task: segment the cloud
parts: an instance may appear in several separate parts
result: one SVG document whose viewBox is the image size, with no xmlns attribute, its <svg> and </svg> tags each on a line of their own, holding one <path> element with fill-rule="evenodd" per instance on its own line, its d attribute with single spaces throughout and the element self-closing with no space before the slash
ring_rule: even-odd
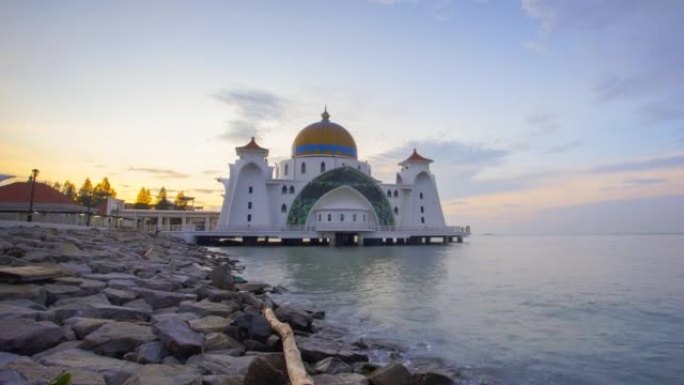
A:
<svg viewBox="0 0 684 385">
<path fill-rule="evenodd" d="M 186 178 L 190 177 L 190 175 L 172 170 L 168 169 L 155 168 L 145 167 L 138 167 L 130 166 L 127 171 L 131 171 L 142 172 L 147 173 L 163 179 L 182 178 Z"/>
<path fill-rule="evenodd" d="M 546 152 L 549 153 L 553 153 L 557 154 L 566 152 L 572 149 L 583 146 L 585 142 L 578 140 L 574 140 L 576 141 L 572 141 L 561 144 L 548 148 Z"/>
<path fill-rule="evenodd" d="M 624 184 L 632 186 L 647 185 L 660 184 L 665 183 L 669 180 L 665 178 L 630 178 L 632 179 L 627 179 L 623 181 Z"/>
<path fill-rule="evenodd" d="M 247 141 L 251 137 L 255 137 L 259 138 L 263 133 L 268 131 L 274 122 L 283 116 L 286 102 L 286 100 L 272 93 L 253 89 L 237 89 L 235 90 L 222 90 L 215 95 L 215 98 L 233 109 L 237 115 L 237 117 L 228 122 L 228 127 L 226 131 L 217 138 L 230 141 Z"/>
<path fill-rule="evenodd" d="M 681 42 L 681 30 L 684 2 L 679 0 L 642 1 L 638 0 L 572 0 L 521 0 L 522 7 L 528 16 L 540 23 L 539 41 L 529 45 L 552 44 L 555 37 L 571 35 L 580 42 L 579 46 L 588 50 L 584 53 L 593 59 L 594 78 L 591 88 L 597 99 L 604 102 L 636 101 L 639 113 L 646 123 L 652 123 L 684 119 L 684 110 L 681 106 L 681 101 L 684 97 L 684 88 L 677 86 L 684 83 L 684 46 Z"/>
<path fill-rule="evenodd" d="M 221 193 L 225 191 L 222 189 L 214 189 L 200 188 L 190 189 L 189 191 L 195 192 L 203 194 L 208 194 Z"/>
<path fill-rule="evenodd" d="M 642 171 L 680 167 L 684 167 L 684 155 L 673 155 L 671 156 L 657 157 L 639 160 L 605 165 L 594 168 L 589 172 L 596 173 L 606 173 L 623 172 Z"/>
<path fill-rule="evenodd" d="M 213 175 L 224 173 L 223 172 L 222 170 L 208 169 L 207 170 L 203 170 L 202 173 L 204 175 L 214 176 Z"/>
<path fill-rule="evenodd" d="M 550 113 L 541 113 L 537 114 L 533 114 L 527 117 L 526 122 L 534 128 L 534 131 L 530 134 L 533 136 L 540 136 L 548 134 L 555 131 L 559 128 L 558 117 L 557 115 Z"/>
</svg>

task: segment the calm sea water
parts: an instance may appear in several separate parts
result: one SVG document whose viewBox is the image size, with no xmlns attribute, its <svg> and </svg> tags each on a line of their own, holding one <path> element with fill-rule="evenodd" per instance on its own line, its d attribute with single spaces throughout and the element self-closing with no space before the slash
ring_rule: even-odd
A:
<svg viewBox="0 0 684 385">
<path fill-rule="evenodd" d="M 326 311 L 330 320 L 347 324 L 354 336 L 380 336 L 400 340 L 410 347 L 407 357 L 410 363 L 441 356 L 448 365 L 467 368 L 472 375 L 506 384 L 684 384 L 684 235 L 606 236 L 474 236 L 462 244 L 410 247 L 304 248 L 226 248 L 246 265 L 245 277 L 282 285 L 289 289 L 288 298 Z"/>
</svg>

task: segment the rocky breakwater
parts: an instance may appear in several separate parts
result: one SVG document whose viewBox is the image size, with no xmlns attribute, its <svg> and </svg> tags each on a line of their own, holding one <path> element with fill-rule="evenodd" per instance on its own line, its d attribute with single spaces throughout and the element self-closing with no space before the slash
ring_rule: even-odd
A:
<svg viewBox="0 0 684 385">
<path fill-rule="evenodd" d="M 238 262 L 225 255 L 169 238 L 131 231 L 63 230 L 36 227 L 26 228 L 0 228 L 0 384 L 48 384 L 63 372 L 70 373 L 72 385 L 219 385 L 284 385 L 289 383 L 280 339 L 260 312 L 265 303 L 272 305 L 279 319 L 290 324 L 297 334 L 297 343 L 308 371 L 317 385 L 408 385 L 453 384 L 453 377 L 437 371 L 411 373 L 399 363 L 378 367 L 369 363 L 363 344 L 345 343 L 339 330 L 321 321 L 323 313 L 276 305 L 271 294 L 278 291 L 261 282 L 234 283 L 232 278 Z"/>
</svg>

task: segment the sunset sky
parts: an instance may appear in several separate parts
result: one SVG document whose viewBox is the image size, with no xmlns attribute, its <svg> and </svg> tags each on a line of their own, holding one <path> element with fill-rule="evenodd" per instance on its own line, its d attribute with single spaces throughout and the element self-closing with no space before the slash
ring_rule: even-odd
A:
<svg viewBox="0 0 684 385">
<path fill-rule="evenodd" d="M 223 193 L 215 178 L 228 175 L 227 165 L 235 160 L 235 147 L 246 144 L 251 136 L 270 151 L 270 162 L 289 157 L 292 140 L 301 128 L 317 120 L 326 104 L 333 120 L 350 130 L 357 143 L 360 159 L 370 161 L 375 177 L 391 182 L 400 162 L 414 148 L 431 159 L 449 224 L 470 225 L 479 232 L 537 233 L 582 232 L 684 231 L 684 1 L 678 0 L 495 0 L 123 1 L 5 1 L 0 2 L 0 173 L 26 179 L 33 168 L 41 169 L 39 180 L 82 183 L 87 176 L 96 182 L 106 175 L 123 198 L 131 201 L 142 186 L 185 192 L 207 209 L 219 207 Z"/>
</svg>

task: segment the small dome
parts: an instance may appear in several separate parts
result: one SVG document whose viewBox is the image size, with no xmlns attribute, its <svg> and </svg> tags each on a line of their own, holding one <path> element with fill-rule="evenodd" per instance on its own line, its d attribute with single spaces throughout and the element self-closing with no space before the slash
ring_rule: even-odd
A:
<svg viewBox="0 0 684 385">
<path fill-rule="evenodd" d="M 357 159 L 357 150 L 355 142 L 352 136 L 344 127 L 329 120 L 330 116 L 326 109 L 322 115 L 322 121 L 311 124 L 301 130 L 294 140 L 292 147 L 292 157 L 307 156 L 341 156 Z"/>
</svg>

